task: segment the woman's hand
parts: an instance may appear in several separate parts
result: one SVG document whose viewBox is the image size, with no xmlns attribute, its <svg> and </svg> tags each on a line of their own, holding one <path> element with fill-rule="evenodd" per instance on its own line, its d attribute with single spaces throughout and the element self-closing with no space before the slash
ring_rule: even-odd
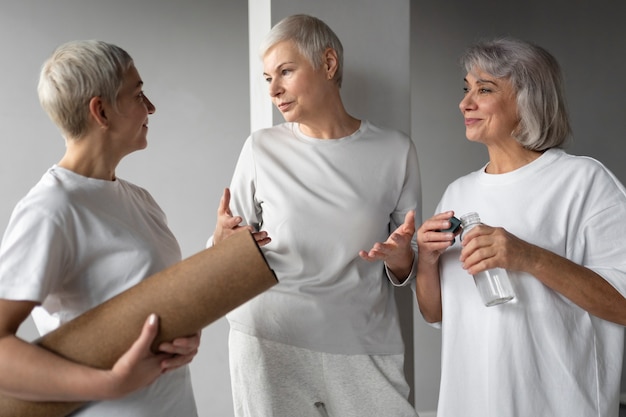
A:
<svg viewBox="0 0 626 417">
<path fill-rule="evenodd" d="M 492 227 L 485 225 L 478 225 L 464 235 L 463 246 L 460 259 L 468 273 L 473 274 L 496 267 L 527 273 L 533 276 L 548 287 L 564 296 L 583 309 L 599 318 L 626 326 L 626 298 L 620 293 L 606 280 L 596 272 L 548 250 L 525 241 L 519 238 L 500 227 Z"/>
<path fill-rule="evenodd" d="M 363 259 L 370 261 L 376 261 L 381 260 L 385 262 L 389 270 L 397 277 L 405 277 L 409 275 L 411 271 L 414 257 L 414 253 L 411 245 L 411 241 L 415 232 L 415 212 L 412 210 L 406 214 L 404 223 L 397 228 L 389 237 L 385 242 L 376 242 L 369 251 L 360 251 L 359 254 Z"/>
<path fill-rule="evenodd" d="M 103 393 L 103 399 L 110 399 L 119 398 L 127 395 L 154 382 L 166 370 L 162 363 L 173 355 L 165 353 L 154 354 L 151 350 L 151 345 L 158 332 L 158 318 L 155 314 L 151 314 L 146 321 L 139 336 L 129 349 L 123 354 L 113 366 L 111 370 L 105 372 L 108 382 Z"/>
<path fill-rule="evenodd" d="M 129 394 L 154 382 L 160 375 L 188 364 L 197 353 L 200 342 L 200 333 L 184 338 L 178 338 L 170 342 L 164 342 L 159 345 L 159 353 L 155 354 L 151 351 L 151 346 L 158 332 L 158 317 L 152 313 L 147 319 L 138 338 L 124 355 L 116 362 L 111 370 L 106 372 L 108 381 L 109 392 L 104 398 L 118 398 Z"/>
<path fill-rule="evenodd" d="M 468 273 L 473 275 L 482 271 L 497 267 L 515 271 L 525 271 L 536 259 L 532 252 L 537 248 L 518 238 L 503 228 L 481 224 L 464 234 L 460 259 Z"/>
<path fill-rule="evenodd" d="M 216 228 L 213 237 L 213 243 L 216 244 L 232 235 L 232 234 L 242 230 L 248 230 L 253 236 L 259 246 L 263 246 L 269 243 L 271 240 L 266 231 L 256 231 L 253 227 L 248 225 L 244 226 L 240 226 L 243 220 L 241 216 L 233 216 L 229 206 L 230 206 L 230 192 L 229 188 L 225 188 L 217 211 L 217 217 Z"/>
<path fill-rule="evenodd" d="M 441 232 L 441 230 L 445 230 L 451 227 L 450 219 L 454 215 L 454 211 L 448 211 L 437 214 L 425 221 L 417 231 L 417 242 L 420 261 L 431 265 L 436 265 L 442 253 L 450 246 L 454 243 L 455 236 L 459 234 L 460 230 L 455 233 L 447 232 Z"/>
</svg>

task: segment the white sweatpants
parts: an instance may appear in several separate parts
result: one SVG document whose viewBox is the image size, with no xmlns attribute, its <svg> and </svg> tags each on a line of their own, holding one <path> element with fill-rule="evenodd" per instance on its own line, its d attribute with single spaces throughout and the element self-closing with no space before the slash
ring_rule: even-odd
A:
<svg viewBox="0 0 626 417">
<path fill-rule="evenodd" d="M 231 329 L 229 337 L 230 370 L 235 413 L 236 417 L 417 417 L 417 413 L 408 400 L 409 388 L 403 372 L 403 355 L 346 355 L 322 353 L 257 338 Z"/>
</svg>

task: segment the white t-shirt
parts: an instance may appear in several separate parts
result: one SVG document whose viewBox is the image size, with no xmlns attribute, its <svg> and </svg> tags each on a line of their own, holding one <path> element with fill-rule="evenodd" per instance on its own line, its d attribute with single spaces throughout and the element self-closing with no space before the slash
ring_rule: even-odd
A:
<svg viewBox="0 0 626 417">
<path fill-rule="evenodd" d="M 522 416 L 617 417 L 624 333 L 624 327 L 593 316 L 527 273 L 509 272 L 517 297 L 513 302 L 488 308 L 482 304 L 472 278 L 461 268 L 459 239 L 440 258 L 443 317 L 442 324 L 442 377 L 437 417 L 518 417 Z M 482 169 L 459 179 L 449 185 L 436 211 L 454 210 L 457 216 L 473 211 L 479 214 L 483 223 L 504 228 L 516 236 L 593 270 L 602 276 L 622 294 L 626 296 L 626 191 L 616 178 L 599 162 L 590 158 L 572 156 L 553 148 L 528 165 L 507 174 L 489 175 Z"/>
<path fill-rule="evenodd" d="M 4 235 L 0 252 L 0 298 L 36 301 L 42 304 L 33 311 L 34 322 L 42 335 L 180 260 L 181 256 L 179 245 L 168 227 L 165 215 L 147 191 L 121 179 L 108 181 L 84 177 L 54 165 L 16 206 Z M 152 385 L 120 400 L 93 403 L 75 415 L 84 417 L 196 416 L 196 411 L 188 368 L 184 367 L 161 377 Z"/>
<path fill-rule="evenodd" d="M 331 140 L 322 140 L 305 136 L 294 123 L 286 123 L 253 133 L 244 144 L 231 184 L 231 207 L 233 214 L 242 216 L 245 222 L 268 232 L 272 242 L 262 248 L 280 283 L 227 315 L 232 328 L 259 337 L 321 352 L 345 354 L 401 354 L 403 350 L 393 287 L 386 275 L 383 262 L 367 262 L 358 256 L 359 250 L 369 250 L 375 242 L 385 241 L 393 230 L 404 221 L 405 214 L 410 210 L 417 210 L 416 223 L 420 223 L 421 192 L 418 162 L 415 147 L 407 136 L 397 131 L 380 129 L 363 120 L 360 129 L 350 136 Z"/>
</svg>

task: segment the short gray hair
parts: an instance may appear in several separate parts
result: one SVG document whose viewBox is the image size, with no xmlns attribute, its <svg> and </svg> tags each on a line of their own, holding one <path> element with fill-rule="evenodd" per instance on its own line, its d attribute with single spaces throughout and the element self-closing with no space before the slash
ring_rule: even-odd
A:
<svg viewBox="0 0 626 417">
<path fill-rule="evenodd" d="M 565 102 L 562 76 L 560 67 L 556 59 L 544 49 L 531 43 L 511 38 L 500 38 L 492 40 L 480 42 L 468 48 L 461 59 L 461 63 L 467 72 L 481 70 L 495 77 L 509 80 L 515 90 L 520 124 L 513 133 L 516 140 L 527 149 L 540 151 L 555 147 L 561 147 L 571 133 L 571 129 Z"/>
<path fill-rule="evenodd" d="M 125 72 L 133 65 L 133 61 L 129 54 L 119 47 L 105 42 L 94 40 L 68 42 L 58 47 L 42 67 L 38 87 L 39 100 L 42 106 L 52 120 L 60 129 L 66 137 L 77 139 L 81 137 L 86 133 L 89 110 L 89 101 L 94 97 L 100 97 L 115 107 L 118 93 L 122 85 Z"/>
<path fill-rule="evenodd" d="M 343 48 L 342 44 L 337 36 L 327 24 L 321 20 L 312 16 L 301 14 L 287 17 L 283 19 L 272 28 L 265 38 L 260 47 L 260 54 L 262 58 L 272 46 L 283 41 L 293 41 L 299 50 L 308 60 L 314 68 L 318 69 L 322 67 L 323 63 L 322 57 L 327 48 L 331 48 L 335 50 L 337 54 L 337 69 L 334 75 L 334 78 L 338 86 L 341 87 L 343 75 Z"/>
</svg>

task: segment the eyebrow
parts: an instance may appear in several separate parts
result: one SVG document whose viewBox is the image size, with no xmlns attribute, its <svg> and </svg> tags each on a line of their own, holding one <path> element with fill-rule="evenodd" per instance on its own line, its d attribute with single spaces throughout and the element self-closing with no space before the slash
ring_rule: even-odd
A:
<svg viewBox="0 0 626 417">
<path fill-rule="evenodd" d="M 283 66 L 291 64 L 295 64 L 295 61 L 285 61 L 285 62 L 278 64 L 275 68 L 275 70 L 280 70 Z M 269 74 L 265 72 L 263 72 L 263 76 L 269 76 Z"/>
<path fill-rule="evenodd" d="M 490 84 L 496 86 L 498 86 L 499 85 L 495 82 L 487 79 L 477 79 L 476 82 L 476 84 Z M 464 82 L 467 83 L 469 83 L 467 79 L 468 78 L 464 78 Z"/>
</svg>

